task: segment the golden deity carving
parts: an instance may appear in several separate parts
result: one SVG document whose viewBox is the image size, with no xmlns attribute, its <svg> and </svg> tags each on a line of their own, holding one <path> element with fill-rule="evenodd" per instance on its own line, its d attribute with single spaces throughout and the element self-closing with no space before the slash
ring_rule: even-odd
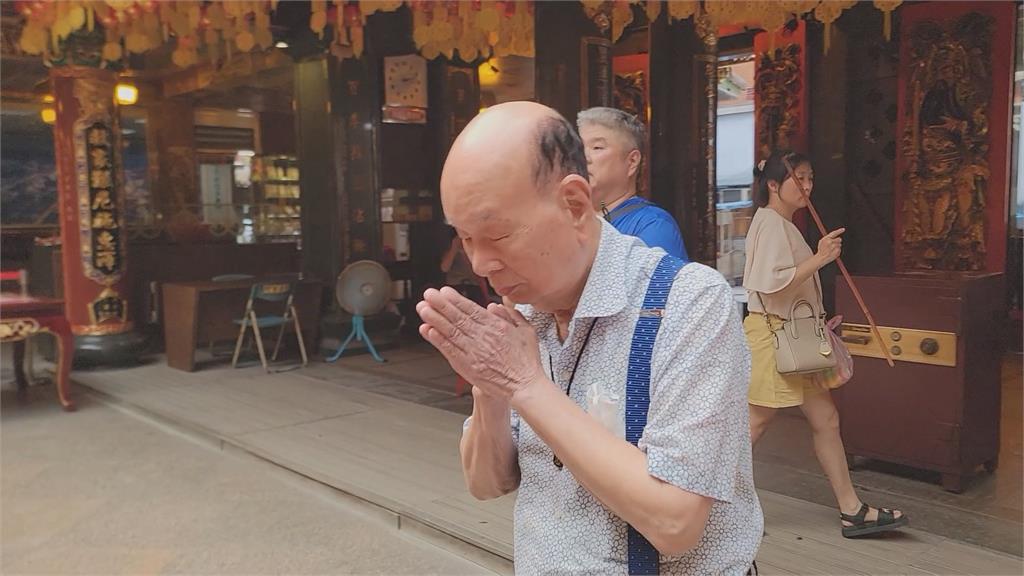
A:
<svg viewBox="0 0 1024 576">
<path fill-rule="evenodd" d="M 791 148 L 791 138 L 797 134 L 800 128 L 800 114 L 802 82 L 800 64 L 801 45 L 791 44 L 765 53 L 760 58 L 755 82 L 759 111 L 757 116 L 758 150 L 759 157 L 767 157 L 772 150 Z"/>
<path fill-rule="evenodd" d="M 967 271 L 983 269 L 985 257 L 985 212 L 987 187 L 989 179 L 988 152 L 988 106 L 991 89 L 991 72 L 989 58 L 992 19 L 974 12 L 948 25 L 922 21 L 911 32 L 908 83 L 905 92 L 903 130 L 901 139 L 905 188 L 901 264 L 905 268 Z"/>
</svg>

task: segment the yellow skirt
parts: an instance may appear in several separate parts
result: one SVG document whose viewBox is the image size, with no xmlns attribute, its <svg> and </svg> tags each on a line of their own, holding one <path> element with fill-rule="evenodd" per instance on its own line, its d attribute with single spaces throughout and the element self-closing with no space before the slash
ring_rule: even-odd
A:
<svg viewBox="0 0 1024 576">
<path fill-rule="evenodd" d="M 827 391 L 815 383 L 812 376 L 800 374 L 784 375 L 778 372 L 775 356 L 774 335 L 766 324 L 764 315 L 752 312 L 744 321 L 744 329 L 751 352 L 752 359 L 751 370 L 751 378 L 748 395 L 748 402 L 753 405 L 774 408 L 782 408 L 802 405 L 805 397 Z M 774 315 L 768 315 L 774 330 L 782 324 L 782 319 Z"/>
</svg>

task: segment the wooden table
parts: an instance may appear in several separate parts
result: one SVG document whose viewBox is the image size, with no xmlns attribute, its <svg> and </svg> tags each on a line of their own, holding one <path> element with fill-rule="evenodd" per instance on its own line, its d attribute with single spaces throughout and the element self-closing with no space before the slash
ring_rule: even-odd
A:
<svg viewBox="0 0 1024 576">
<path fill-rule="evenodd" d="M 24 394 L 28 383 L 24 368 L 25 346 L 27 338 L 39 333 L 51 333 L 57 338 L 57 362 L 56 385 L 60 402 L 64 409 L 70 411 L 76 408 L 70 398 L 69 375 L 74 349 L 73 337 L 68 323 L 64 315 L 64 304 L 62 300 L 43 297 L 26 296 L 11 294 L 0 294 L 0 342 L 13 342 L 15 346 L 15 372 L 19 394 Z"/>
<path fill-rule="evenodd" d="M 316 280 L 274 277 L 225 282 L 204 281 L 164 283 L 162 308 L 164 337 L 168 366 L 190 372 L 195 370 L 195 351 L 197 347 L 212 342 L 229 341 L 234 342 L 238 334 L 239 326 L 233 321 L 243 316 L 251 287 L 256 282 L 296 282 L 295 303 L 307 348 L 315 346 L 319 325 L 320 308 L 323 284 Z"/>
</svg>

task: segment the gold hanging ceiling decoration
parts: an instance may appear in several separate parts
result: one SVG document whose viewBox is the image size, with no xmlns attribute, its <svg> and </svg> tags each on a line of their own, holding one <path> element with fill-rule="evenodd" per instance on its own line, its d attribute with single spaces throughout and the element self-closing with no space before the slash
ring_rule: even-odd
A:
<svg viewBox="0 0 1024 576">
<path fill-rule="evenodd" d="M 883 25 L 883 33 L 886 41 L 891 41 L 891 14 L 902 2 L 902 0 L 874 0 L 874 5 L 878 10 L 882 11 L 884 16 Z"/>
<path fill-rule="evenodd" d="M 197 64 L 201 48 L 211 60 L 219 60 L 223 55 L 229 58 L 234 51 L 249 52 L 257 48 L 265 50 L 272 46 L 273 38 L 270 28 L 270 14 L 277 1 L 247 1 L 215 2 L 106 0 L 83 1 L 69 0 L 58 2 L 17 2 L 16 9 L 26 19 L 18 45 L 25 53 L 44 56 L 49 63 L 60 63 L 66 57 L 64 43 L 72 34 L 84 31 L 91 34 L 101 29 L 105 39 L 97 59 L 100 66 L 121 62 L 127 54 L 141 54 L 173 41 L 172 61 L 176 66 L 185 67 Z"/>
<path fill-rule="evenodd" d="M 740 24 L 774 31 L 782 27 L 793 16 L 811 11 L 819 4 L 819 0 L 703 0 L 630 0 L 580 0 L 587 15 L 602 29 L 607 28 L 609 19 L 612 30 L 612 40 L 617 41 L 624 30 L 633 20 L 632 5 L 641 5 L 649 21 L 656 20 L 667 7 L 668 16 L 672 21 L 684 20 L 699 14 L 705 15 L 712 26 L 716 27 Z"/>
<path fill-rule="evenodd" d="M 238 52 L 270 49 L 273 43 L 269 18 L 278 1 L 228 1 L 222 2 L 109 0 L 46 2 L 18 2 L 17 7 L 26 22 L 20 40 L 20 49 L 29 54 L 44 55 L 49 62 L 60 62 L 64 42 L 75 32 L 101 30 L 106 40 L 96 58 L 98 65 L 120 63 L 127 54 L 139 54 L 171 42 L 175 45 L 171 57 L 175 66 L 186 67 L 198 63 L 201 53 L 214 62 Z M 484 0 L 465 1 L 385 0 L 312 0 L 309 28 L 323 40 L 333 28 L 333 52 L 344 57 L 360 57 L 364 50 L 364 29 L 368 16 L 378 12 L 392 12 L 407 4 L 413 13 L 413 35 L 417 49 L 430 60 L 442 55 L 450 59 L 457 54 L 464 62 L 488 57 L 514 55 L 532 57 L 534 53 L 533 1 L 506 1 Z"/>
<path fill-rule="evenodd" d="M 700 4 L 698 0 L 679 0 L 681 1 L 669 2 L 668 5 L 668 13 L 670 18 L 674 20 L 684 20 L 699 12 L 700 8 Z"/>
<path fill-rule="evenodd" d="M 426 59 L 434 59 L 442 55 L 451 60 L 457 55 L 465 63 L 492 56 L 499 57 L 512 55 L 530 57 L 534 56 L 534 3 L 530 1 L 506 1 L 484 0 L 463 1 L 389 0 L 363 0 L 359 2 L 332 0 L 329 7 L 326 1 L 314 1 L 310 25 L 311 29 L 322 36 L 326 22 L 335 22 L 335 29 L 343 32 L 335 35 L 335 41 L 339 48 L 339 54 L 359 57 L 364 50 L 363 29 L 367 17 L 376 12 L 392 12 L 407 4 L 412 12 L 412 36 L 417 49 Z M 330 11 L 334 12 L 335 21 L 330 18 Z"/>
<path fill-rule="evenodd" d="M 422 56 L 430 60 L 442 55 L 451 60 L 458 53 L 460 60 L 471 62 L 479 58 L 514 56 L 532 57 L 534 53 L 534 2 L 490 1 L 485 0 L 468 2 L 417 1 L 409 3 L 413 13 L 413 39 Z"/>
<path fill-rule="evenodd" d="M 604 0 L 580 0 L 585 14 L 589 19 L 593 21 L 603 35 L 611 26 L 611 2 Z"/>
<path fill-rule="evenodd" d="M 612 29 L 612 40 L 617 41 L 624 30 L 633 20 L 631 5 L 638 4 L 643 6 L 649 20 L 654 21 L 666 7 L 668 16 L 673 21 L 685 20 L 696 15 L 704 15 L 713 27 L 736 25 L 758 28 L 771 32 L 781 29 L 789 20 L 808 14 L 823 23 L 825 28 L 825 51 L 829 48 L 831 37 L 831 26 L 843 12 L 857 4 L 855 0 L 645 0 L 580 0 L 586 15 L 594 21 L 601 30 Z M 901 0 L 874 0 L 874 6 L 884 14 L 884 34 L 887 41 L 891 39 L 891 13 L 901 4 Z"/>
<path fill-rule="evenodd" d="M 612 26 L 612 41 L 615 42 L 620 39 L 625 29 L 633 21 L 633 14 L 631 5 L 638 2 L 632 2 L 628 0 L 616 0 L 613 4 L 611 20 Z"/>
<path fill-rule="evenodd" d="M 829 53 L 831 42 L 831 28 L 833 24 L 839 17 L 843 11 L 855 5 L 857 0 L 840 1 L 831 1 L 823 2 L 814 9 L 814 17 L 824 25 L 824 53 Z"/>
<path fill-rule="evenodd" d="M 43 55 L 48 62 L 58 64 L 66 61 L 65 41 L 75 32 L 102 33 L 102 46 L 95 58 L 100 66 L 121 63 L 127 54 L 140 54 L 173 42 L 172 62 L 181 68 L 196 65 L 202 56 L 216 62 L 235 53 L 269 49 L 274 44 L 269 19 L 278 0 L 206 2 L 175 0 L 71 0 L 56 2 L 38 0 L 15 2 L 16 9 L 26 19 L 18 45 L 25 53 Z M 513 55 L 530 57 L 534 55 L 534 1 L 446 0 L 312 0 L 309 28 L 324 40 L 333 29 L 333 51 L 342 56 L 362 56 L 367 17 L 377 12 L 392 12 L 407 4 L 413 13 L 413 37 L 416 47 L 425 58 L 432 59 L 442 55 L 450 59 L 457 55 L 464 61 Z M 683 20 L 699 14 L 714 26 L 741 25 L 773 31 L 780 29 L 789 19 L 810 13 L 825 25 L 826 51 L 830 43 L 831 25 L 855 2 L 838 0 L 634 0 L 581 0 L 585 14 L 616 41 L 633 20 L 633 5 L 639 5 L 651 21 L 665 11 L 671 20 Z M 874 0 L 874 6 L 885 14 L 884 33 L 887 40 L 891 38 L 891 13 L 902 3 L 898 0 Z"/>
</svg>

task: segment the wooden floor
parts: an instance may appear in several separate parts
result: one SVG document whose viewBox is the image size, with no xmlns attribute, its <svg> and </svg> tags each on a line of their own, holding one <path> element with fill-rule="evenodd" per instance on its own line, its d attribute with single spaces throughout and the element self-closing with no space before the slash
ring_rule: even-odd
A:
<svg viewBox="0 0 1024 576">
<path fill-rule="evenodd" d="M 393 512 L 399 517 L 399 525 L 435 531 L 498 556 L 498 570 L 507 572 L 511 566 L 499 559 L 512 559 L 512 496 L 488 502 L 477 502 L 465 491 L 457 455 L 463 415 L 378 393 L 396 385 L 392 377 L 348 369 L 341 363 L 267 375 L 260 368 L 212 369 L 188 374 L 168 368 L 161 362 L 138 368 L 74 373 L 74 380 L 112 401 L 194 433 L 243 450 Z M 757 558 L 762 574 L 1022 574 L 1024 565 L 1021 559 L 913 530 L 873 540 L 852 541 L 841 538 L 837 514 L 830 508 L 761 490 L 767 532 Z"/>
</svg>

